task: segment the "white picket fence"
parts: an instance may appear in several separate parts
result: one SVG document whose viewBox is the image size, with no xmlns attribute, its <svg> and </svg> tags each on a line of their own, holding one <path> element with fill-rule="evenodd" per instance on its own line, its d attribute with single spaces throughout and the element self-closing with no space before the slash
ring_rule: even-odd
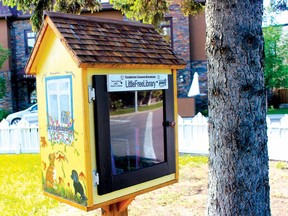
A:
<svg viewBox="0 0 288 216">
<path fill-rule="evenodd" d="M 208 136 L 208 123 L 206 118 L 200 113 L 198 113 L 195 117 L 190 120 L 191 119 L 184 119 L 179 116 L 178 117 L 178 134 L 179 152 L 182 153 L 203 154 L 208 154 L 209 143 Z"/>
<path fill-rule="evenodd" d="M 15 154 L 24 153 L 39 153 L 40 151 L 39 139 L 38 130 L 38 126 L 36 125 L 30 125 L 27 121 L 23 120 L 21 120 L 15 127 L 14 125 L 10 126 L 8 122 L 5 119 L 0 122 L 0 153 L 17 153 Z"/>
<path fill-rule="evenodd" d="M 39 138 L 37 125 L 31 125 L 23 119 L 17 126 L 10 126 L 6 120 L 3 120 L 0 124 L 0 153 L 38 153 L 40 150 Z M 207 119 L 199 112 L 193 119 L 184 119 L 178 116 L 179 128 L 178 127 L 179 137 L 178 135 L 179 143 L 179 153 L 199 154 L 203 154 L 207 155 L 209 150 L 208 127 Z M 278 122 L 272 122 L 267 116 L 268 134 L 268 147 L 269 159 L 274 160 L 279 160 L 288 161 L 288 115 L 284 115 Z"/>
<path fill-rule="evenodd" d="M 179 137 L 178 135 L 179 143 L 179 153 L 202 154 L 208 154 L 209 149 L 208 130 L 208 126 L 207 119 L 199 112 L 194 118 L 190 119 L 184 119 L 178 116 L 179 128 Z M 272 122 L 267 116 L 267 122 L 268 132 L 267 130 L 268 138 L 268 152 L 270 160 L 279 160 L 288 161 L 288 115 L 284 115 L 278 122 Z"/>
</svg>

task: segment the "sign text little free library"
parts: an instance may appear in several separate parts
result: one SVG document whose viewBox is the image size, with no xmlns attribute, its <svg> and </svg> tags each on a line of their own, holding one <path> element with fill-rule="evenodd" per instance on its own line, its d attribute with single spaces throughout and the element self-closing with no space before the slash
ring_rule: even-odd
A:
<svg viewBox="0 0 288 216">
<path fill-rule="evenodd" d="M 168 75 L 166 74 L 121 74 L 119 75 L 107 75 L 107 88 L 108 92 L 127 91 L 134 91 L 151 90 L 164 89 L 168 89 Z"/>
</svg>

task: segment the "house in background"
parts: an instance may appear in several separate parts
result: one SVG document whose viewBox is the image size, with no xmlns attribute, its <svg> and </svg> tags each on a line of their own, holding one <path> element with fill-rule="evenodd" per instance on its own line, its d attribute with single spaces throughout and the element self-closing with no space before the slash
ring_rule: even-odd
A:
<svg viewBox="0 0 288 216">
<path fill-rule="evenodd" d="M 207 79 L 206 73 L 207 69 L 206 65 L 205 46 L 205 18 L 204 13 L 194 17 L 190 16 L 186 17 L 181 13 L 180 6 L 181 0 L 174 0 L 169 8 L 170 12 L 166 16 L 165 20 L 162 25 L 163 31 L 175 52 L 181 55 L 183 59 L 187 62 L 186 68 L 178 71 L 177 75 L 179 114 L 183 117 L 190 117 L 195 115 L 196 111 L 207 109 L 207 96 L 203 96 L 207 91 L 206 83 Z M 0 70 L 0 76 L 5 76 L 6 80 L 7 92 L 6 97 L 0 101 L 0 107 L 12 111 L 17 111 L 26 108 L 35 102 L 36 98 L 35 77 L 24 73 L 24 69 L 29 56 L 30 52 L 34 45 L 36 37 L 29 22 L 30 15 L 9 7 L 3 6 L 0 1 L 0 43 L 5 47 L 11 49 L 11 54 L 10 58 L 3 66 Z M 95 16 L 112 19 L 123 20 L 127 19 L 120 12 L 113 9 L 108 0 L 102 0 L 102 5 L 103 9 L 97 13 L 87 13 L 86 16 Z M 200 95 L 189 99 L 188 93 L 195 71 L 199 76 Z"/>
<path fill-rule="evenodd" d="M 11 59 L 8 59 L 2 66 L 0 69 L 0 77 L 5 78 L 6 82 L 6 96 L 1 100 L 0 98 L 0 108 L 2 108 L 6 109 L 10 111 L 12 110 L 12 90 L 10 79 L 11 81 L 11 73 L 10 69 L 11 65 Z M 8 22 L 7 20 L 8 14 L 13 15 L 8 7 L 3 7 L 1 1 L 0 3 L 0 33 L 1 31 L 0 38 L 0 44 L 5 48 L 10 48 L 10 40 L 11 42 L 10 36 L 10 32 Z"/>
<path fill-rule="evenodd" d="M 205 16 L 204 12 L 196 16 L 184 16 L 180 9 L 181 0 L 174 0 L 169 9 L 169 13 L 165 19 L 170 19 L 172 31 L 171 37 L 172 45 L 175 52 L 180 54 L 187 63 L 186 68 L 182 70 L 178 70 L 177 76 L 178 92 L 178 112 L 181 117 L 189 117 L 193 116 L 198 112 L 207 109 L 207 65 L 205 50 L 205 39 L 206 31 Z M 187 96 L 193 80 L 193 76 L 196 71 L 199 76 L 200 95 L 192 98 Z M 198 1 L 203 3 L 206 1 Z"/>
<path fill-rule="evenodd" d="M 11 54 L 9 58 L 0 69 L 0 77 L 4 77 L 6 81 L 6 95 L 0 102 L 0 108 L 12 112 L 25 109 L 37 101 L 36 94 L 36 86 L 35 77 L 24 73 L 24 69 L 32 49 L 36 40 L 36 33 L 32 31 L 32 28 L 29 20 L 31 15 L 18 10 L 14 7 L 3 6 L 2 2 L 0 0 L 0 43 L 4 48 L 8 48 L 10 50 Z M 107 4 L 103 4 L 103 9 L 100 14 L 96 13 L 92 15 L 113 19 L 118 19 L 122 20 L 123 16 L 120 12 L 113 10 L 111 5 Z"/>
<path fill-rule="evenodd" d="M 14 111 L 26 108 L 34 102 L 36 98 L 35 83 L 35 77 L 28 76 L 24 73 L 24 69 L 31 50 L 35 44 L 36 35 L 33 31 L 29 22 L 30 15 L 17 10 L 14 8 L 3 6 L 1 1 L 0 3 L 0 42 L 3 47 L 9 49 L 11 53 L 9 58 L 0 69 L 0 75 L 6 79 L 6 96 L 0 102 L 0 108 L 10 111 Z"/>
</svg>

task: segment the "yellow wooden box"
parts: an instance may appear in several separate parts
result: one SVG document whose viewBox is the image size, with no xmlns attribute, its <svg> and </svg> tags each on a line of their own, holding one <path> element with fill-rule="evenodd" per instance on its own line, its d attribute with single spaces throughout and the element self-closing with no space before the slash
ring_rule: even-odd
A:
<svg viewBox="0 0 288 216">
<path fill-rule="evenodd" d="M 183 68 L 185 64 L 171 49 L 152 26 L 138 23 L 124 22 L 89 17 L 46 12 L 44 23 L 39 33 L 36 43 L 26 67 L 26 73 L 36 75 L 38 104 L 39 110 L 39 127 L 41 150 L 43 189 L 45 194 L 60 201 L 65 202 L 86 211 L 105 206 L 135 197 L 137 195 L 177 182 L 178 177 L 177 158 L 177 131 L 173 121 L 177 120 L 176 93 L 176 69 Z M 169 119 L 163 123 L 163 128 L 169 128 L 174 135 L 165 139 L 170 139 L 170 150 L 173 149 L 172 165 L 173 171 L 155 178 L 137 177 L 137 170 L 132 172 L 128 180 L 134 179 L 134 172 L 137 184 L 119 187 L 114 181 L 115 173 L 109 170 L 108 175 L 112 179 L 106 181 L 101 175 L 105 170 L 106 164 L 99 165 L 102 159 L 108 161 L 109 169 L 113 166 L 113 156 L 109 155 L 112 147 L 103 150 L 99 146 L 103 139 L 109 142 L 110 137 L 105 132 L 108 126 L 107 121 L 101 122 L 102 117 L 110 113 L 102 105 L 104 100 L 109 103 L 108 99 L 98 89 L 98 85 L 109 85 L 100 81 L 107 79 L 111 75 L 122 75 L 121 78 L 137 77 L 144 82 L 145 77 L 170 77 L 170 83 L 167 88 L 171 91 L 169 101 L 173 103 L 169 111 L 175 119 Z M 162 157 L 160 164 L 166 164 L 167 155 Z M 167 109 L 163 107 L 164 117 Z M 121 183 L 126 184 L 124 180 L 119 179 Z M 106 189 L 100 193 L 102 186 Z M 152 177 L 156 171 L 152 169 Z M 161 150 L 166 151 L 166 146 Z M 95 110 L 99 106 L 100 111 Z M 101 129 L 105 135 L 101 134 Z M 102 78 L 97 81 L 98 77 Z"/>
</svg>

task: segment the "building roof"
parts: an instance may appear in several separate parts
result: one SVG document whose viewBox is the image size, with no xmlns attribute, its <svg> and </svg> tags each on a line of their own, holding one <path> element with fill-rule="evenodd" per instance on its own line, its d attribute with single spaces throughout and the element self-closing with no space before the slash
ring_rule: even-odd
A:
<svg viewBox="0 0 288 216">
<path fill-rule="evenodd" d="M 45 31 L 45 23 L 49 25 L 58 36 L 71 54 L 79 67 L 99 67 L 104 66 L 108 67 L 121 66 L 134 66 L 151 67 L 155 66 L 170 68 L 183 68 L 187 63 L 176 55 L 168 44 L 164 40 L 162 36 L 157 32 L 153 26 L 139 23 L 98 18 L 91 16 L 83 16 L 59 13 L 51 12 L 45 12 L 45 22 L 40 31 L 37 41 L 41 41 L 42 36 Z M 31 60 L 39 48 L 40 44 L 36 44 L 25 71 L 29 72 L 29 64 L 32 64 Z"/>
</svg>

